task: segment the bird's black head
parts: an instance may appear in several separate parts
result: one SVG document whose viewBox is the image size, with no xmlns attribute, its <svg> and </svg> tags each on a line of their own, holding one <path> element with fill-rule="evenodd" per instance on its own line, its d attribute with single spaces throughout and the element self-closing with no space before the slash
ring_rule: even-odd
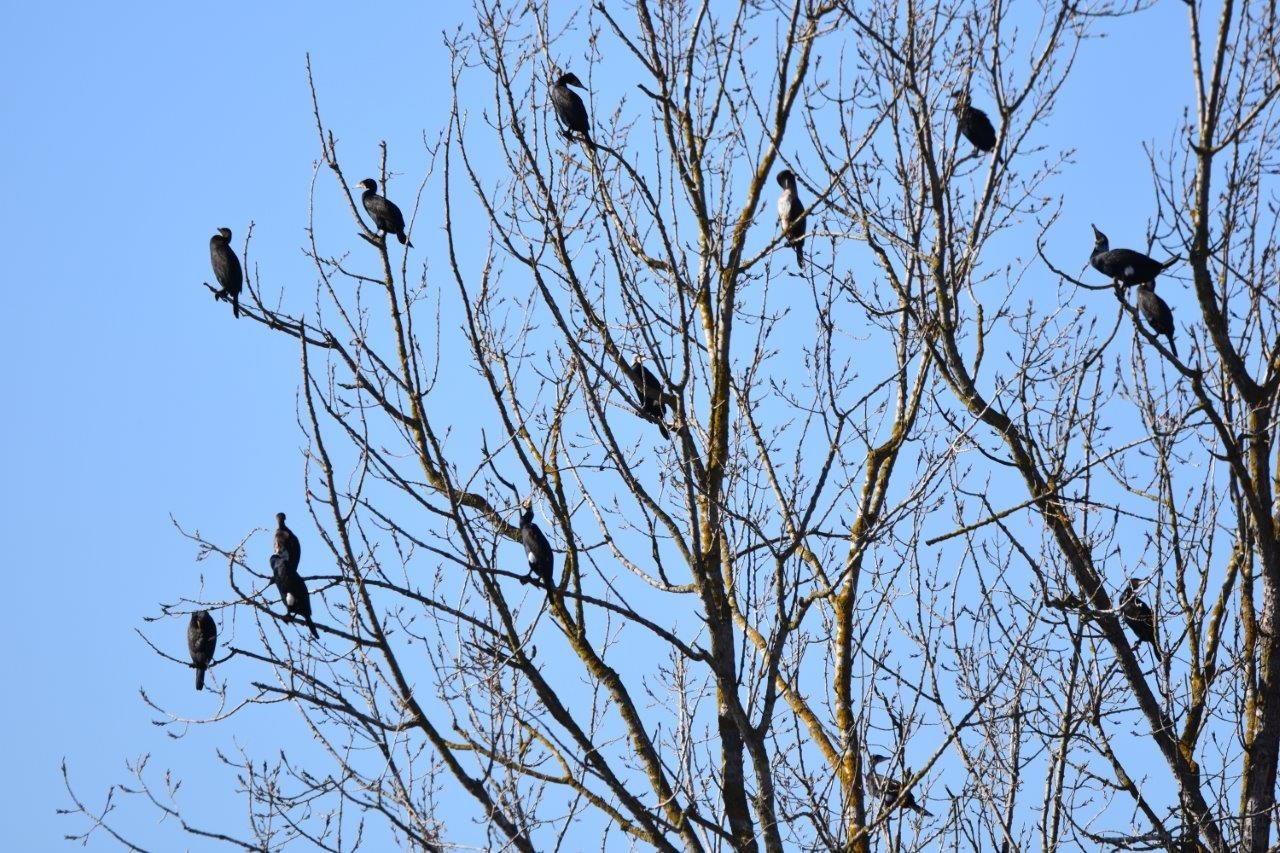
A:
<svg viewBox="0 0 1280 853">
<path fill-rule="evenodd" d="M 1095 235 L 1095 251 L 1107 251 L 1109 248 L 1109 241 L 1106 235 L 1101 232 L 1095 225 L 1091 225 Z"/>
<path fill-rule="evenodd" d="M 555 81 L 555 85 L 560 86 L 573 86 L 586 89 L 585 87 L 576 75 L 572 71 L 562 75 Z"/>
<path fill-rule="evenodd" d="M 230 228 L 222 227 L 217 229 L 217 236 L 220 236 L 224 241 L 229 242 L 232 237 L 232 232 Z"/>
<path fill-rule="evenodd" d="M 529 526 L 532 522 L 533 518 L 533 512 L 531 504 L 527 502 L 522 505 L 520 520 L 520 525 L 523 527 Z"/>
<path fill-rule="evenodd" d="M 281 512 L 276 513 L 276 518 L 278 525 L 278 527 L 283 528 L 285 524 L 285 513 Z"/>
<path fill-rule="evenodd" d="M 777 183 L 784 188 L 788 188 L 794 186 L 795 182 L 795 175 L 789 170 L 781 170 L 776 176 Z"/>
<path fill-rule="evenodd" d="M 194 625 L 200 625 L 209 615 L 207 611 L 203 610 L 199 610 L 197 611 L 193 611 L 190 616 L 190 622 Z"/>
<path fill-rule="evenodd" d="M 869 763 L 873 767 L 879 763 L 888 760 L 886 756 L 879 754 L 873 753 L 868 755 Z"/>
<path fill-rule="evenodd" d="M 370 178 L 365 178 L 357 185 L 367 190 L 376 192 L 378 185 L 377 180 Z"/>
</svg>

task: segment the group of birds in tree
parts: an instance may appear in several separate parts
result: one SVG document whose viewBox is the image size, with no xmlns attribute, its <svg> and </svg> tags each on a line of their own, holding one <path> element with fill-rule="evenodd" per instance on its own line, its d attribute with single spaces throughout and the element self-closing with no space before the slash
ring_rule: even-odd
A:
<svg viewBox="0 0 1280 853">
<path fill-rule="evenodd" d="M 550 88 L 550 99 L 561 133 L 569 140 L 579 139 L 593 151 L 597 146 L 591 136 L 589 115 L 584 100 L 573 88 L 586 88 L 576 74 L 568 72 L 557 77 Z M 795 250 L 798 268 L 804 268 L 804 245 L 807 226 L 804 204 L 799 199 L 795 174 L 789 170 L 782 170 L 776 178 L 783 191 L 777 205 L 785 243 Z M 215 298 L 232 301 L 234 316 L 239 317 L 238 299 L 243 283 L 243 276 L 239 260 L 230 246 L 231 229 L 220 228 L 210 241 L 212 265 L 221 290 L 215 291 Z M 632 367 L 631 378 L 639 398 L 639 415 L 657 425 L 664 439 L 669 439 L 670 435 L 663 421 L 667 405 L 662 383 L 637 357 Z M 367 177 L 357 185 L 363 189 L 361 202 L 381 234 L 394 234 L 401 244 L 413 247 L 405 231 L 405 220 L 398 206 L 377 192 L 378 182 Z M 960 132 L 978 149 L 985 152 L 994 149 L 996 138 L 994 128 L 985 113 L 971 105 L 967 93 L 958 91 L 954 94 Z"/>
<path fill-rule="evenodd" d="M 222 226 L 210 239 L 211 265 L 220 288 L 214 291 L 215 300 L 231 301 L 234 317 L 240 317 L 239 298 L 243 285 L 243 272 L 241 264 L 230 244 L 232 230 Z M 378 184 L 374 178 L 365 178 L 357 185 L 363 189 L 361 200 L 365 209 L 373 220 L 377 233 L 394 235 L 403 246 L 413 247 L 406 233 L 404 216 L 398 206 L 377 192 Z"/>
<path fill-rule="evenodd" d="M 783 169 L 776 176 L 776 181 L 782 189 L 777 205 L 778 215 L 785 244 L 795 249 L 798 269 L 804 269 L 804 254 L 803 249 L 807 227 L 807 221 L 804 204 L 799 199 L 796 176 L 792 171 Z M 986 153 L 994 149 L 997 138 L 993 125 L 985 113 L 971 104 L 969 96 L 966 91 L 956 91 L 952 96 L 957 100 L 953 110 L 957 117 L 959 131 L 977 150 Z"/>
<path fill-rule="evenodd" d="M 272 577 L 286 610 L 285 621 L 291 621 L 295 614 L 303 617 L 313 637 L 319 639 L 318 631 L 312 619 L 308 589 L 298 572 L 300 561 L 300 543 L 295 534 L 286 526 L 284 513 L 276 513 L 277 526 L 274 540 L 274 552 L 270 559 Z"/>
<path fill-rule="evenodd" d="M 1155 293 L 1155 278 L 1176 261 L 1176 257 L 1162 263 L 1132 249 L 1111 249 L 1107 236 L 1094 226 L 1095 242 L 1090 261 L 1093 267 L 1121 285 L 1128 286 L 1137 285 L 1137 304 L 1142 316 L 1155 334 L 1166 336 L 1172 353 L 1177 358 L 1172 312 L 1166 302 Z"/>
<path fill-rule="evenodd" d="M 1172 352 L 1177 357 L 1172 314 L 1168 306 L 1155 292 L 1155 278 L 1177 259 L 1162 263 L 1131 249 L 1110 249 L 1108 238 L 1094 226 L 1095 244 L 1090 260 L 1094 268 L 1121 284 L 1138 286 L 1137 305 L 1144 318 L 1154 332 L 1167 338 Z M 584 88 L 576 75 L 566 72 L 551 86 L 551 101 L 563 135 L 572 141 L 578 133 L 591 150 L 597 147 L 590 135 L 589 119 L 583 99 L 570 87 Z M 804 245 L 807 228 L 806 208 L 799 198 L 796 175 L 787 168 L 775 175 L 782 192 L 777 204 L 783 242 L 795 250 L 798 269 L 804 269 Z M 978 152 L 989 153 L 995 149 L 998 134 L 986 113 L 973 106 L 967 90 L 953 92 L 958 131 Z M 1139 641 L 1149 643 L 1157 662 L 1162 658 L 1155 638 L 1156 624 L 1152 609 L 1140 598 L 1141 582 L 1133 579 L 1121 598 L 1120 613 Z M 641 416 L 657 424 L 664 438 L 670 438 L 663 422 L 666 403 L 661 383 L 637 355 L 632 367 L 632 380 L 639 396 Z M 886 802 L 900 802 L 900 806 L 926 816 L 931 815 L 897 779 L 884 775 L 876 767 L 888 757 L 872 753 L 867 778 L 868 792 Z M 526 505 L 522 513 L 520 528 L 531 572 L 550 584 L 552 553 L 545 537 L 532 520 L 532 510 Z"/>
<path fill-rule="evenodd" d="M 274 547 L 270 562 L 272 578 L 286 610 L 285 621 L 292 622 L 295 615 L 300 615 L 306 623 L 313 637 L 318 639 L 319 635 L 312 618 L 309 594 L 305 583 L 298 571 L 301 555 L 300 541 L 285 522 L 286 515 L 280 511 L 276 514 L 277 528 L 274 537 Z M 192 664 L 196 671 L 196 690 L 203 690 L 207 668 L 213 663 L 217 634 L 216 623 L 207 610 L 198 610 L 191 614 L 187 630 L 188 647 Z"/>
<path fill-rule="evenodd" d="M 546 536 L 534 521 L 534 513 L 530 502 L 526 501 L 521 508 L 519 527 L 522 543 L 524 547 L 530 577 L 539 581 L 550 591 L 554 588 L 554 552 Z M 640 402 L 639 411 L 642 417 L 655 423 L 664 439 L 669 439 L 670 435 L 663 422 L 665 411 L 667 405 L 662 384 L 658 377 L 643 364 L 643 356 L 637 354 L 632 365 L 632 377 Z"/>
<path fill-rule="evenodd" d="M 1162 263 L 1132 249 L 1110 249 L 1107 236 L 1094 226 L 1095 244 L 1089 260 L 1095 268 L 1125 286 L 1137 285 L 1137 307 L 1154 333 L 1166 337 L 1172 354 L 1177 358 L 1172 312 L 1166 302 L 1155 293 L 1155 278 L 1176 261 L 1176 257 Z M 804 269 L 804 245 L 807 223 L 804 204 L 799 199 L 796 176 L 791 170 L 782 170 L 775 177 L 782 190 L 777 206 L 782 235 L 786 244 L 795 249 L 798 269 Z M 967 91 L 956 91 L 953 96 L 957 102 L 953 108 L 958 120 L 958 130 L 977 150 L 986 153 L 994 149 L 997 139 L 994 127 L 986 114 L 972 105 Z"/>
<path fill-rule="evenodd" d="M 270 559 L 272 578 L 286 610 L 286 622 L 301 615 L 315 638 L 319 636 L 312 618 L 309 596 L 305 582 L 299 574 L 300 544 L 295 534 L 286 526 L 284 513 L 278 513 L 274 552 Z M 213 291 L 216 300 L 230 301 L 236 318 L 240 316 L 239 299 L 244 279 L 242 266 L 230 243 L 232 232 L 223 226 L 210 239 L 211 263 L 219 288 Z M 575 133 L 592 149 L 596 147 L 591 138 L 587 111 L 581 97 L 569 87 L 585 88 L 576 75 L 568 72 L 555 81 L 551 92 L 552 102 L 563 133 L 571 139 Z M 356 185 L 362 189 L 361 202 L 380 235 L 394 235 L 401 244 L 411 248 L 403 213 L 397 205 L 378 192 L 378 181 L 367 177 Z M 526 504 L 521 514 L 520 529 L 531 573 L 550 589 L 553 584 L 554 555 L 548 540 L 533 520 L 533 509 Z M 216 643 L 216 625 L 207 610 L 191 613 L 188 629 L 188 645 L 193 667 L 197 670 L 197 689 L 203 689 L 205 673 L 212 660 Z M 639 396 L 641 416 L 656 423 L 664 439 L 670 436 L 662 420 L 666 405 L 660 380 L 636 358 L 632 378 Z"/>
<path fill-rule="evenodd" d="M 1108 238 L 1094 226 L 1095 244 L 1090 260 L 1095 268 L 1121 285 L 1138 285 L 1137 307 L 1154 332 L 1165 336 L 1175 357 L 1172 314 L 1167 304 L 1155 293 L 1155 278 L 1177 259 L 1162 263 L 1131 249 L 1110 249 Z M 272 577 L 286 609 L 286 621 L 300 614 L 317 639 L 306 584 L 298 573 L 301 543 L 285 523 L 284 513 L 278 513 L 274 552 L 270 560 Z M 571 72 L 560 75 L 550 87 L 550 98 L 561 133 L 569 140 L 579 139 L 593 151 L 597 146 L 591 137 L 589 116 L 584 101 L 573 88 L 585 88 L 577 76 Z M 807 217 L 797 189 L 796 174 L 784 168 L 775 178 L 782 190 L 777 207 L 784 243 L 795 250 L 798 269 L 803 269 Z M 210 239 L 211 263 L 220 289 L 214 292 L 216 300 L 230 301 L 236 318 L 244 279 L 241 264 L 230 244 L 231 230 L 221 227 Z M 631 378 L 639 398 L 638 414 L 656 424 L 664 440 L 671 437 L 663 421 L 668 404 L 661 380 L 643 364 L 643 356 L 637 355 L 631 367 Z M 527 502 L 522 508 L 519 527 L 531 576 L 552 588 L 554 555 L 546 537 L 533 520 L 533 509 Z M 987 114 L 972 105 L 968 91 L 959 90 L 953 93 L 958 132 L 980 152 L 987 153 L 995 149 L 997 134 Z M 363 189 L 362 204 L 380 234 L 393 234 L 403 246 L 413 247 L 405 231 L 405 220 L 399 207 L 377 192 L 378 182 L 368 177 L 357 184 Z M 216 625 L 207 610 L 193 612 L 188 629 L 188 642 L 193 666 L 197 669 L 197 689 L 203 689 L 205 671 L 212 660 L 216 639 Z M 1122 598 L 1121 614 L 1140 640 L 1149 642 L 1158 661 L 1161 656 L 1155 641 L 1155 620 L 1150 608 L 1137 596 L 1140 584 L 1134 580 Z M 872 755 L 868 781 L 873 793 L 896 801 L 901 785 L 873 769 L 886 756 Z M 907 791 L 902 805 L 928 815 Z"/>
</svg>

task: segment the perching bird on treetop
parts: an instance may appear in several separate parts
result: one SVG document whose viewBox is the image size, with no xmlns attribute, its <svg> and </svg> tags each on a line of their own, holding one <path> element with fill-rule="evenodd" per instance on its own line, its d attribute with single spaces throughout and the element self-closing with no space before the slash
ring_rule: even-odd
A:
<svg viewBox="0 0 1280 853">
<path fill-rule="evenodd" d="M 1126 623 L 1136 636 L 1139 642 L 1147 642 L 1151 647 L 1155 659 L 1158 663 L 1163 659 L 1156 640 L 1156 623 L 1153 611 L 1140 597 L 1142 582 L 1134 578 L 1120 598 L 1120 612 Z"/>
<path fill-rule="evenodd" d="M 397 205 L 377 193 L 378 182 L 371 178 L 366 178 L 357 185 L 363 187 L 362 204 L 374 221 L 377 230 L 395 235 L 401 244 L 413 247 L 405 233 L 405 221 L 402 213 Z"/>
<path fill-rule="evenodd" d="M 669 440 L 670 436 L 663 422 L 666 407 L 662 384 L 658 377 L 643 364 L 643 355 L 637 355 L 633 361 L 631 378 L 636 389 L 640 403 L 639 411 L 642 417 L 652 421 L 657 425 L 663 438 Z"/>
<path fill-rule="evenodd" d="M 541 579 L 549 589 L 553 584 L 553 552 L 547 539 L 533 520 L 533 511 L 531 505 L 527 503 L 523 507 L 520 519 L 520 529 L 530 573 Z"/>
<path fill-rule="evenodd" d="M 286 621 L 291 621 L 294 614 L 302 615 L 314 638 L 318 639 L 318 631 L 313 621 L 309 595 L 305 583 L 297 571 L 290 568 L 287 556 L 282 553 L 276 553 L 270 559 L 272 577 L 286 610 Z"/>
<path fill-rule="evenodd" d="M 290 571 L 297 573 L 300 563 L 300 543 L 297 537 L 285 524 L 285 516 L 284 512 L 277 512 L 276 517 L 278 525 L 274 540 L 274 553 L 284 555 L 287 559 L 287 565 Z"/>
<path fill-rule="evenodd" d="M 969 93 L 963 90 L 953 91 L 953 97 L 956 101 L 953 111 L 957 117 L 959 131 L 975 148 L 985 153 L 994 149 L 997 139 L 995 129 L 985 112 L 972 106 Z"/>
<path fill-rule="evenodd" d="M 804 264 L 803 249 L 808 219 L 803 214 L 804 206 L 799 200 L 795 175 L 789 170 L 783 170 L 777 174 L 776 181 L 783 189 L 777 207 L 782 230 L 787 244 L 793 247 L 796 253 L 798 267 L 803 270 Z"/>
<path fill-rule="evenodd" d="M 187 641 L 192 664 L 196 670 L 195 688 L 203 691 L 206 671 L 213 659 L 217 635 L 216 623 L 206 609 L 192 612 L 187 630 Z"/>
<path fill-rule="evenodd" d="M 1130 249 L 1110 249 L 1108 237 L 1092 225 L 1095 235 L 1095 244 L 1090 257 L 1090 262 L 1094 268 L 1113 279 L 1125 285 L 1131 285 L 1154 281 L 1159 274 L 1179 259 L 1175 257 L 1163 263 L 1158 262 L 1144 254 Z"/>
<path fill-rule="evenodd" d="M 583 99 L 569 87 L 586 88 L 575 74 L 571 72 L 562 75 L 551 85 L 550 97 L 561 131 L 566 138 L 572 139 L 574 132 L 580 133 L 589 148 L 595 148 L 595 143 L 591 140 L 588 114 Z"/>
<path fill-rule="evenodd" d="M 1146 282 L 1138 284 L 1137 303 L 1140 310 L 1147 323 L 1155 334 L 1166 336 L 1173 355 L 1177 357 L 1176 345 L 1174 341 L 1174 326 L 1171 308 L 1154 292 L 1154 282 Z"/>
<path fill-rule="evenodd" d="M 930 812 L 916 802 L 913 794 L 908 790 L 904 793 L 901 781 L 878 772 L 876 768 L 879 763 L 887 760 L 886 756 L 871 753 L 869 760 L 871 766 L 867 773 L 867 787 L 872 796 L 879 798 L 886 803 L 894 803 L 901 796 L 901 807 L 913 810 L 924 816 L 933 816 Z"/>
<path fill-rule="evenodd" d="M 213 271 L 221 289 L 213 294 L 216 300 L 231 300 L 234 317 L 239 318 L 238 298 L 242 289 L 243 279 L 242 267 L 234 251 L 230 246 L 232 234 L 231 229 L 222 227 L 210 239 L 210 252 Z"/>
</svg>

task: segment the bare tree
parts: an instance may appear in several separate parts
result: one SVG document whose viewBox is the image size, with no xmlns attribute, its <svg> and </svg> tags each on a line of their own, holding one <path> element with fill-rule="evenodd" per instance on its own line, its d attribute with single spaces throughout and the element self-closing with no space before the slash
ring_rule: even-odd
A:
<svg viewBox="0 0 1280 853">
<path fill-rule="evenodd" d="M 1158 204 L 1152 238 L 1186 260 L 1201 318 L 1180 317 L 1181 359 L 1139 319 L 1131 290 L 1058 271 L 1066 265 L 1008 249 L 1055 220 L 1066 153 L 1046 146 L 1056 101 L 1086 36 L 1129 8 L 1105 3 L 973 8 L 945 3 L 633 4 L 553 17 L 550 5 L 477 2 L 475 28 L 450 42 L 452 108 L 416 197 L 394 176 L 385 144 L 377 187 L 404 207 L 418 250 L 369 223 L 312 88 L 321 154 L 312 209 L 344 203 L 363 245 L 312 220 L 313 300 L 248 279 L 242 315 L 298 342 L 310 533 L 300 567 L 320 638 L 287 621 L 267 567 L 269 526 L 227 544 L 188 534 L 227 570 L 225 599 L 164 605 L 163 617 L 221 613 L 223 646 L 254 670 L 251 689 L 210 720 L 224 725 L 250 706 L 290 704 L 322 749 L 315 762 L 223 755 L 252 807 L 246 832 L 183 827 L 257 850 L 302 837 L 326 849 L 350 849 L 375 831 L 416 850 L 473 840 L 472 820 L 495 849 L 579 849 L 582 837 L 663 850 L 1167 849 L 1267 851 L 1273 832 L 1280 721 L 1280 512 L 1273 494 L 1280 353 L 1274 190 L 1278 75 L 1275 10 L 1224 3 L 1212 38 L 1189 2 L 1197 113 L 1150 157 Z M 777 222 L 775 176 L 792 172 L 808 223 L 803 269 Z M 1164 658 L 1136 644 L 1120 594 L 1133 579 Z M 965 108 L 985 110 L 997 137 L 989 154 L 958 134 Z M 172 794 L 137 767 L 135 792 L 185 822 Z M 573 72 L 590 128 L 575 104 L 553 110 L 551 85 Z M 74 796 L 71 811 L 122 840 L 110 813 Z M 441 791 L 473 810 L 442 813 Z M 1020 287 L 1032 278 L 1040 294 L 1021 305 Z"/>
</svg>

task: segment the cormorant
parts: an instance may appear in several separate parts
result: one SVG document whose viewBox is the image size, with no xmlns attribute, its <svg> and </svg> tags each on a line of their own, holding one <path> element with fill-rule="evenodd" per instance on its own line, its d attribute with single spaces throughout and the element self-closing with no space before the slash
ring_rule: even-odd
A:
<svg viewBox="0 0 1280 853">
<path fill-rule="evenodd" d="M 290 571 L 297 573 L 300 563 L 300 543 L 297 537 L 285 524 L 285 516 L 284 512 L 277 512 L 276 517 L 278 525 L 274 540 L 274 553 L 284 555 L 287 559 L 287 565 Z"/>
<path fill-rule="evenodd" d="M 1177 357 L 1176 345 L 1174 341 L 1174 325 L 1171 310 L 1165 301 L 1154 292 L 1154 281 L 1138 284 L 1137 303 L 1146 321 L 1154 333 L 1166 336 L 1173 355 Z"/>
<path fill-rule="evenodd" d="M 405 221 L 402 213 L 397 205 L 377 193 L 378 182 L 371 178 L 366 178 L 357 185 L 363 187 L 362 204 L 372 218 L 378 231 L 394 234 L 402 245 L 413 247 L 405 233 Z"/>
<path fill-rule="evenodd" d="M 957 117 L 959 131 L 975 148 L 985 153 L 993 150 L 997 140 L 995 129 L 987 115 L 982 111 L 972 106 L 968 91 L 958 90 L 952 93 L 956 101 L 953 111 Z"/>
<path fill-rule="evenodd" d="M 214 294 L 216 300 L 231 300 L 234 317 L 239 318 L 238 298 L 242 288 L 243 274 L 241 265 L 230 243 L 232 233 L 230 229 L 222 227 L 210 239 L 210 252 L 213 271 L 221 289 Z"/>
<path fill-rule="evenodd" d="M 187 634 L 188 647 L 192 663 L 196 670 L 195 688 L 203 691 L 206 671 L 213 659 L 217 635 L 216 624 L 207 610 L 199 610 L 191 613 Z"/>
<path fill-rule="evenodd" d="M 1120 599 L 1120 612 L 1126 623 L 1136 636 L 1139 642 L 1146 642 L 1151 646 L 1154 658 L 1158 663 L 1163 659 L 1156 640 L 1156 623 L 1153 611 L 1140 597 L 1142 582 L 1133 578 Z"/>
<path fill-rule="evenodd" d="M 562 75 L 551 85 L 550 96 L 562 133 L 571 140 L 574 132 L 580 133 L 589 148 L 596 148 L 590 135 L 589 118 L 583 99 L 569 87 L 586 88 L 575 74 L 571 72 Z"/>
<path fill-rule="evenodd" d="M 787 244 L 795 249 L 799 269 L 803 269 L 804 265 L 803 248 L 807 226 L 806 218 L 803 214 L 804 206 L 798 198 L 796 178 L 790 170 L 783 170 L 777 174 L 776 181 L 783 189 L 777 205 L 780 222 Z"/>
<path fill-rule="evenodd" d="M 1139 252 L 1129 249 L 1110 249 L 1108 237 L 1092 225 L 1095 235 L 1095 244 L 1090 257 L 1090 262 L 1094 268 L 1113 279 L 1125 285 L 1131 285 L 1154 281 L 1161 272 L 1176 261 L 1176 257 L 1161 263 Z"/>
<path fill-rule="evenodd" d="M 930 812 L 916 802 L 913 794 L 909 790 L 903 791 L 902 781 L 883 775 L 877 771 L 876 767 L 879 763 L 887 760 L 886 756 L 875 754 L 870 754 L 869 759 L 871 766 L 867 773 L 867 787 L 872 796 L 879 798 L 886 803 L 894 803 L 901 797 L 901 808 L 908 808 L 924 816 L 933 816 Z"/>
<path fill-rule="evenodd" d="M 305 583 L 296 570 L 290 568 L 287 556 L 281 552 L 270 557 L 273 579 L 286 610 L 286 621 L 292 621 L 293 614 L 299 614 L 304 618 L 314 638 L 318 639 L 318 631 L 312 619 L 312 614 L 308 592 Z"/>
<path fill-rule="evenodd" d="M 663 422 L 666 407 L 662 384 L 658 377 L 643 364 L 643 355 L 636 355 L 632 367 L 632 380 L 639 397 L 641 416 L 656 423 L 664 439 L 670 439 L 670 435 Z"/>
<path fill-rule="evenodd" d="M 525 504 L 520 519 L 520 528 L 530 572 L 542 580 L 549 589 L 553 586 L 553 552 L 547 539 L 538 526 L 533 521 L 533 511 L 530 504 Z"/>
</svg>

